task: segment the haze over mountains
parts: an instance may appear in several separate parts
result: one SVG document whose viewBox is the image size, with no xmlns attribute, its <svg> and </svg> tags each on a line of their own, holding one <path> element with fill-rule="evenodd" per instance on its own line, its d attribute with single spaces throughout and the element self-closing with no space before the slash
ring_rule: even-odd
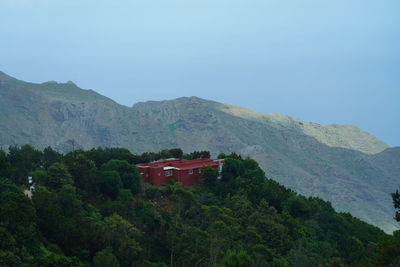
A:
<svg viewBox="0 0 400 267">
<path fill-rule="evenodd" d="M 256 159 L 269 177 L 302 194 L 309 196 L 317 196 L 330 201 L 337 210 L 350 212 L 354 215 L 389 232 L 397 228 L 398 224 L 393 219 L 393 210 L 390 195 L 400 184 L 400 147 L 390 148 L 383 142 L 356 127 L 348 125 L 322 125 L 306 122 L 280 114 L 259 114 L 241 107 L 219 103 L 194 97 L 185 97 L 167 101 L 153 101 L 137 103 L 132 107 L 123 106 L 91 90 L 82 90 L 72 82 L 64 83 L 48 82 L 40 84 L 30 83 L 18 80 L 0 72 L 0 146 L 6 148 L 10 145 L 29 143 L 39 148 L 50 146 L 64 152 L 72 149 L 71 139 L 76 147 L 88 148 L 101 146 L 106 147 L 125 147 L 136 153 L 179 147 L 188 152 L 195 150 L 210 150 L 214 155 L 220 152 L 236 152 Z"/>
</svg>

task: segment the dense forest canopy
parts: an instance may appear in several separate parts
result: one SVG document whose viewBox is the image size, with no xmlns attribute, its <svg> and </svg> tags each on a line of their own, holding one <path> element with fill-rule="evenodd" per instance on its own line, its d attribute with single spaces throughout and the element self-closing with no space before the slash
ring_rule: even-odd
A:
<svg viewBox="0 0 400 267">
<path fill-rule="evenodd" d="M 225 160 L 220 180 L 216 169 L 204 167 L 198 186 L 184 187 L 175 182 L 158 187 L 143 183 L 135 164 L 166 158 L 186 158 L 211 157 L 207 150 L 185 154 L 179 149 L 164 150 L 158 153 L 146 153 L 136 155 L 123 148 L 99 148 L 86 151 L 78 150 L 65 154 L 61 154 L 49 147 L 40 152 L 28 144 L 21 147 L 10 147 L 8 152 L 0 151 L 0 266 L 231 266 L 398 266 L 400 262 L 400 232 L 388 235 L 381 230 L 345 213 L 336 213 L 330 203 L 317 198 L 305 198 L 267 178 L 256 161 L 236 154 L 219 154 Z M 32 176 L 35 183 L 35 188 L 31 199 L 22 192 L 29 188 L 27 176 Z M 393 194 L 395 207 L 400 209 L 399 192 Z"/>
</svg>

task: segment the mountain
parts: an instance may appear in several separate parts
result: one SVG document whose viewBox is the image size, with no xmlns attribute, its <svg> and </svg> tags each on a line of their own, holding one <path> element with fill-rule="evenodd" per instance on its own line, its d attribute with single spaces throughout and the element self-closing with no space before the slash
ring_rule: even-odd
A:
<svg viewBox="0 0 400 267">
<path fill-rule="evenodd" d="M 72 150 L 72 140 L 76 147 L 88 148 L 100 146 L 107 147 L 125 147 L 136 153 L 159 150 L 174 147 L 181 147 L 184 151 L 209 150 L 215 155 L 221 152 L 236 152 L 256 159 L 269 177 L 298 192 L 307 196 L 317 196 L 330 201 L 337 210 L 348 212 L 389 232 L 398 228 L 398 224 L 393 220 L 393 210 L 390 195 L 400 184 L 400 147 L 390 148 L 383 142 L 356 127 L 348 125 L 321 125 L 304 121 L 279 114 L 260 114 L 241 107 L 219 103 L 194 97 L 185 97 L 167 101 L 153 101 L 137 103 L 131 107 L 123 106 L 91 90 L 80 89 L 72 82 L 64 83 L 48 82 L 40 84 L 23 82 L 0 72 L 0 146 L 6 148 L 10 145 L 29 143 L 39 148 L 51 146 L 61 151 Z"/>
</svg>

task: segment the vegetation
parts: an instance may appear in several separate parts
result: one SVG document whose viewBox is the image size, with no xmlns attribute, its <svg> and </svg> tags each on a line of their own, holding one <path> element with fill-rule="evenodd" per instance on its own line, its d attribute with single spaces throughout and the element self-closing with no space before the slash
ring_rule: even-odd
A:
<svg viewBox="0 0 400 267">
<path fill-rule="evenodd" d="M 198 185 L 188 188 L 174 182 L 159 188 L 143 183 L 134 163 L 152 160 L 154 155 L 175 156 L 190 158 L 207 155 L 204 151 L 184 155 L 180 149 L 165 150 L 158 153 L 131 154 L 128 150 L 119 148 L 79 150 L 63 155 L 48 147 L 41 152 L 26 144 L 21 147 L 11 147 L 8 154 L 0 150 L 0 266 L 155 266 L 348 266 L 397 266 L 400 262 L 400 235 L 398 231 L 392 236 L 346 213 L 336 213 L 330 203 L 317 198 L 306 198 L 268 179 L 255 161 L 235 154 L 219 154 L 225 161 L 221 176 L 213 168 L 204 168 Z M 31 200 L 21 191 L 27 187 L 27 175 L 33 176 L 36 185 Z M 398 200 L 398 193 L 394 193 L 393 198 Z"/>
<path fill-rule="evenodd" d="M 400 147 L 390 148 L 381 141 L 353 126 L 337 125 L 321 125 L 307 122 L 279 114 L 260 114 L 240 107 L 228 105 L 194 97 L 186 97 L 165 101 L 151 101 L 137 103 L 131 107 L 123 106 L 91 90 L 82 90 L 71 82 L 65 83 L 47 82 L 42 84 L 30 83 L 15 79 L 0 71 L 0 146 L 5 150 L 10 145 L 30 143 L 37 148 L 43 149 L 49 146 L 64 153 L 81 148 L 86 150 L 97 147 L 124 147 L 136 153 L 160 150 L 171 147 L 181 147 L 184 151 L 207 150 L 213 155 L 222 152 L 236 152 L 256 159 L 269 177 L 305 196 L 318 196 L 330 202 L 336 210 L 347 212 L 390 233 L 398 229 L 398 224 L 393 218 L 390 194 L 400 183 Z M 158 153 L 147 153 L 145 160 L 153 160 L 159 157 Z M 182 156 L 169 151 L 172 157 Z M 107 157 L 112 156 L 110 151 L 106 151 Z"/>
</svg>

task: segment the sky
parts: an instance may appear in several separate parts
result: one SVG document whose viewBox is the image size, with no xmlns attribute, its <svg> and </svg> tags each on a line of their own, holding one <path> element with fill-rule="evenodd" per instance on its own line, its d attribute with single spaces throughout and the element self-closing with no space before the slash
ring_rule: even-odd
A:
<svg viewBox="0 0 400 267">
<path fill-rule="evenodd" d="M 232 0 L 121 0 L 117 1 L 91 0 L 0 0 L 0 70 L 19 79 L 34 82 L 56 81 L 60 82 L 73 81 L 82 88 L 94 90 L 124 105 L 131 106 L 138 101 L 165 100 L 185 96 L 196 96 L 224 103 L 240 105 L 262 113 L 281 113 L 304 120 L 324 124 L 354 124 L 392 146 L 400 146 L 400 1 L 396 0 L 248 0 L 244 1 Z"/>
</svg>

